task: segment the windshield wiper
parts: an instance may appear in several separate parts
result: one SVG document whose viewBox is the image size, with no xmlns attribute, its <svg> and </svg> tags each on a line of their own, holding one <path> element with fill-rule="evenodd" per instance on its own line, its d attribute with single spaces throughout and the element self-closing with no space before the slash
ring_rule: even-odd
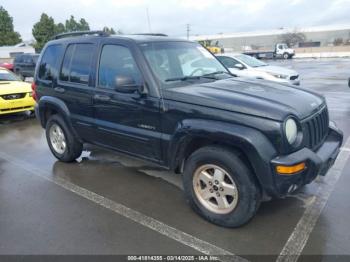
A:
<svg viewBox="0 0 350 262">
<path fill-rule="evenodd" d="M 202 77 L 209 77 L 207 78 L 214 76 L 218 74 L 224 74 L 231 75 L 231 74 L 225 71 L 216 71 L 214 72 L 202 75 Z M 215 79 L 217 78 L 212 78 Z"/>
<path fill-rule="evenodd" d="M 187 76 L 171 78 L 165 80 L 165 82 L 178 81 L 196 80 L 198 80 L 202 78 L 218 80 L 217 79 L 215 76 L 217 74 L 221 74 L 226 73 L 224 74 L 229 74 L 229 73 L 222 71 L 217 71 L 215 72 L 214 72 L 206 74 L 199 76 Z"/>
<path fill-rule="evenodd" d="M 200 79 L 200 76 L 181 76 L 183 77 L 178 77 L 170 78 L 166 79 L 165 82 L 178 81 L 182 81 L 193 80 Z"/>
</svg>

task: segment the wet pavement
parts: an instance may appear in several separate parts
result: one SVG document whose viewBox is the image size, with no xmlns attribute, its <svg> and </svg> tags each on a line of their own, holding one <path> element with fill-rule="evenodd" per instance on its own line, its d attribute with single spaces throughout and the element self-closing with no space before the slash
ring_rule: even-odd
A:
<svg viewBox="0 0 350 262">
<path fill-rule="evenodd" d="M 349 225 L 350 213 L 349 166 L 348 155 L 350 151 L 346 146 L 342 152 L 344 167 L 339 168 L 339 181 L 333 184 L 322 178 L 307 186 L 297 194 L 286 198 L 263 203 L 257 215 L 249 224 L 237 229 L 222 228 L 209 223 L 197 216 L 186 203 L 183 196 L 180 176 L 161 169 L 148 163 L 92 147 L 88 148 L 76 163 L 68 164 L 58 162 L 50 153 L 43 130 L 35 119 L 24 115 L 0 117 L 0 254 L 164 254 L 197 254 L 206 253 L 234 254 L 251 261 L 261 261 L 262 257 L 253 255 L 267 255 L 266 261 L 275 261 L 282 251 L 288 251 L 293 242 L 293 236 L 300 234 L 298 225 L 311 227 L 310 233 L 303 237 L 304 245 L 297 251 L 305 255 L 350 255 L 350 230 Z M 302 60 L 274 61 L 270 63 L 295 69 L 300 73 L 302 86 L 324 94 L 329 105 L 330 117 L 343 130 L 345 143 L 350 133 L 350 90 L 347 86 L 347 79 L 350 75 L 350 59 L 341 59 L 315 60 Z M 311 257 L 300 257 L 302 262 Z"/>
</svg>

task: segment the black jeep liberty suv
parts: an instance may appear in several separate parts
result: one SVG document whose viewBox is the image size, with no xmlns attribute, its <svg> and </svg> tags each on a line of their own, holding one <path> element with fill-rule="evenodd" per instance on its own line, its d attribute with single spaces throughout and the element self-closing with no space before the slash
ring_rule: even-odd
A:
<svg viewBox="0 0 350 262">
<path fill-rule="evenodd" d="M 263 198 L 282 197 L 311 182 L 319 175 L 325 175 L 336 159 L 343 139 L 342 134 L 329 119 L 325 97 L 303 89 L 261 80 L 242 80 L 231 75 L 225 67 L 210 53 L 197 43 L 162 36 L 140 35 L 109 36 L 101 32 L 79 32 L 68 35 L 60 35 L 46 45 L 39 58 L 32 87 L 37 102 L 36 115 L 46 132 L 48 145 L 55 157 L 64 162 L 72 162 L 82 154 L 83 144 L 93 144 L 151 161 L 168 169 L 182 174 L 186 198 L 194 210 L 205 219 L 222 226 L 237 227 L 249 221 L 255 214 Z"/>
</svg>

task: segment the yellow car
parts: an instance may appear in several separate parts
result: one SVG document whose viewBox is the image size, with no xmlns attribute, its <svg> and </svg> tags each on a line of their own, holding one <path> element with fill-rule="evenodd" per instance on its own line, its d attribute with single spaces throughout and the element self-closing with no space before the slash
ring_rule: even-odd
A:
<svg viewBox="0 0 350 262">
<path fill-rule="evenodd" d="M 35 101 L 32 96 L 31 84 L 24 82 L 18 77 L 13 73 L 4 68 L 0 68 L 0 115 L 22 112 L 27 111 L 34 111 Z"/>
</svg>

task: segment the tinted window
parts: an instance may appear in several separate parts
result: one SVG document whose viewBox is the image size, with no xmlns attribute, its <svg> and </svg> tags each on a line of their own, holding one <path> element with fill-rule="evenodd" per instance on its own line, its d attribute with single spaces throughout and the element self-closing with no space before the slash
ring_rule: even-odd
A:
<svg viewBox="0 0 350 262">
<path fill-rule="evenodd" d="M 83 84 L 88 84 L 91 68 L 92 59 L 94 50 L 94 46 L 91 44 L 75 44 L 73 45 L 69 45 L 66 52 L 63 63 L 62 68 L 60 75 L 60 80 L 66 81 Z"/>
<path fill-rule="evenodd" d="M 23 56 L 21 55 L 17 55 L 15 58 L 15 62 L 18 63 L 22 62 L 23 60 Z"/>
<path fill-rule="evenodd" d="M 58 72 L 57 68 L 58 66 L 58 62 L 61 56 L 62 52 L 62 46 L 60 45 L 52 45 L 47 47 L 44 54 L 43 55 L 39 68 L 39 73 L 38 75 L 40 79 L 45 80 L 52 80 L 57 77 Z"/>
<path fill-rule="evenodd" d="M 131 53 L 128 48 L 122 46 L 114 45 L 105 45 L 102 50 L 100 61 L 99 72 L 99 87 L 110 88 L 115 88 L 115 79 L 118 75 L 123 76 L 128 76 L 132 78 L 137 84 L 141 84 L 141 76 L 134 59 Z"/>
<path fill-rule="evenodd" d="M 24 63 L 33 63 L 32 57 L 28 55 L 24 56 L 23 61 L 24 59 Z"/>
<path fill-rule="evenodd" d="M 35 63 L 37 63 L 39 56 L 40 55 L 34 55 L 36 56 L 32 56 L 32 61 Z"/>
<path fill-rule="evenodd" d="M 69 45 L 66 51 L 64 58 L 60 75 L 60 80 L 65 81 L 69 81 L 70 66 L 72 57 L 73 51 L 75 47 L 75 45 Z"/>
</svg>

